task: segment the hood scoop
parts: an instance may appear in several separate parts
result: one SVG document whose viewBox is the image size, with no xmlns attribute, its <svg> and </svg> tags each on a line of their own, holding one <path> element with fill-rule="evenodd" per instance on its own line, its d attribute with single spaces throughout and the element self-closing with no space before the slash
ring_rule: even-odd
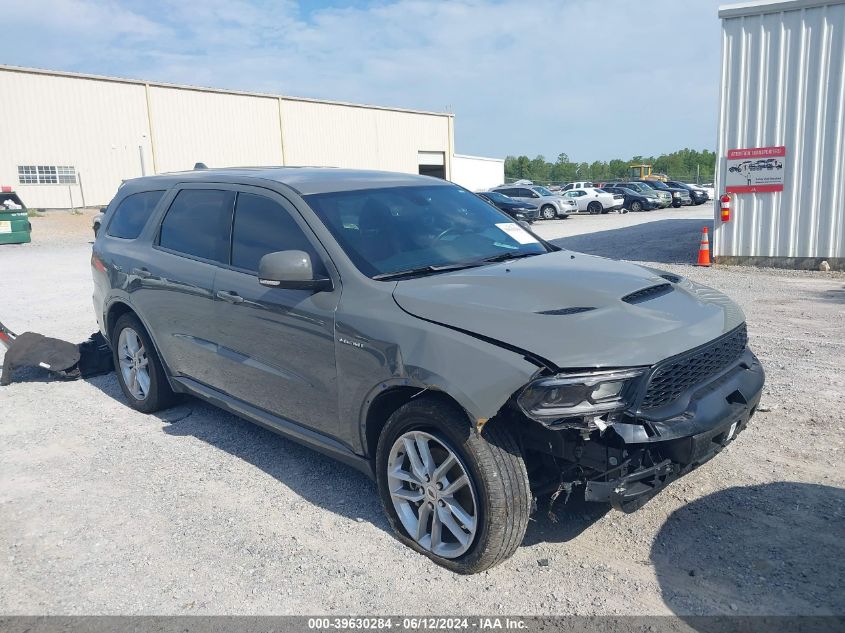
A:
<svg viewBox="0 0 845 633">
<path fill-rule="evenodd" d="M 673 291 L 673 286 L 669 283 L 664 283 L 642 289 L 631 293 L 622 297 L 621 301 L 631 304 L 637 304 L 652 300 Z"/>
<path fill-rule="evenodd" d="M 558 316 L 576 314 L 591 311 L 597 309 L 593 307 L 571 307 L 567 308 L 553 309 L 541 311 L 536 312 L 536 314 L 551 315 L 560 315 Z"/>
</svg>

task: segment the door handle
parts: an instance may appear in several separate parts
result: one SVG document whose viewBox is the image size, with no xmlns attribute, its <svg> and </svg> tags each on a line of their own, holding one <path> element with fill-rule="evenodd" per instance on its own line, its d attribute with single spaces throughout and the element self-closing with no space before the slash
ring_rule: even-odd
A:
<svg viewBox="0 0 845 633">
<path fill-rule="evenodd" d="M 236 293 L 232 291 L 221 291 L 216 291 L 216 297 L 224 301 L 234 304 L 238 304 L 242 303 L 246 300 Z"/>
<path fill-rule="evenodd" d="M 131 268 L 131 274 L 138 277 L 143 278 L 148 278 L 152 276 L 149 270 L 145 268 Z"/>
</svg>

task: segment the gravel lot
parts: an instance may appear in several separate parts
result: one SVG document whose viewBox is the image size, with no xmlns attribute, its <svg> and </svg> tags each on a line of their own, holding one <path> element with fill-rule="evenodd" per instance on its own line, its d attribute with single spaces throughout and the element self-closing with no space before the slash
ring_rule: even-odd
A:
<svg viewBox="0 0 845 633">
<path fill-rule="evenodd" d="M 670 487 L 636 514 L 627 515 L 577 502 L 558 508 L 557 524 L 538 512 L 517 555 L 497 568 L 472 577 L 455 576 L 412 552 L 392 538 L 370 481 L 349 468 L 193 399 L 156 417 L 139 414 L 125 406 L 114 375 L 76 382 L 58 382 L 32 371 L 28 380 L 0 390 L 0 614 L 457 614 L 845 614 L 845 470 L 842 466 L 845 432 L 845 281 L 844 274 L 737 268 L 700 269 L 690 266 L 709 207 L 690 210 L 580 217 L 537 225 L 537 233 L 573 249 L 653 264 L 724 290 L 746 310 L 752 344 L 768 372 L 762 410 L 744 434 L 718 457 Z M 34 244 L 0 247 L 0 318 L 15 331 L 31 330 L 79 342 L 96 329 L 90 298 L 90 213 L 79 216 L 56 212 L 34 220 Z"/>
</svg>

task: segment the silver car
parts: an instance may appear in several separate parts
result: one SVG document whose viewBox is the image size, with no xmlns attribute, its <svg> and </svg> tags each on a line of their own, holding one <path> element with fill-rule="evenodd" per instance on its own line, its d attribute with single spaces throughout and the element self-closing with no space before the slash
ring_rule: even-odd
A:
<svg viewBox="0 0 845 633">
<path fill-rule="evenodd" d="M 577 203 L 572 200 L 567 200 L 543 187 L 536 185 L 505 185 L 492 189 L 517 200 L 532 203 L 540 208 L 540 218 L 548 220 L 559 218 L 565 218 L 572 214 L 577 213 Z"/>
</svg>

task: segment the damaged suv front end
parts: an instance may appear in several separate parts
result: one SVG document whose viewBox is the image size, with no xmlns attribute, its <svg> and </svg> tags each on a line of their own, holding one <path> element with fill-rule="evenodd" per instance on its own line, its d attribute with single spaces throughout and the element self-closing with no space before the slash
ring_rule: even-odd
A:
<svg viewBox="0 0 845 633">
<path fill-rule="evenodd" d="M 615 509 L 632 513 L 671 482 L 712 458 L 745 429 L 759 402 L 765 375 L 759 362 L 747 345 L 746 327 L 744 323 L 716 340 L 651 366 L 542 376 L 528 384 L 515 399 L 519 413 L 539 425 L 525 425 L 522 437 L 525 450 L 537 453 L 542 467 L 535 469 L 535 481 L 540 491 L 571 492 L 575 486 L 583 486 L 586 501 L 609 502 Z"/>
</svg>

